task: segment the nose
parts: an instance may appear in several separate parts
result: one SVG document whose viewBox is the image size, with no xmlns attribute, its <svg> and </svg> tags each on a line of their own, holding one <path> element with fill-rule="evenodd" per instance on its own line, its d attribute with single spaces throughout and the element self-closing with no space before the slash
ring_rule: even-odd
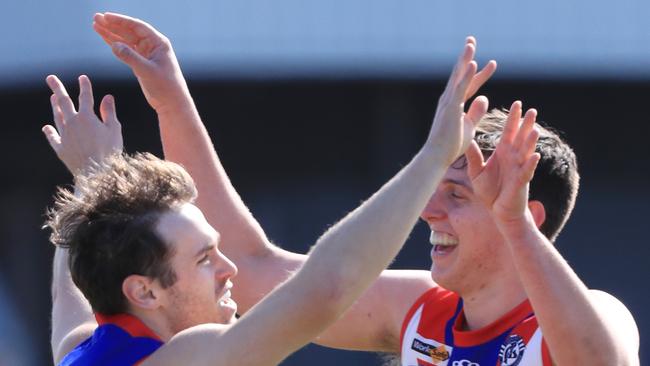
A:
<svg viewBox="0 0 650 366">
<path fill-rule="evenodd" d="M 420 216 L 422 220 L 428 223 L 444 219 L 447 215 L 442 202 L 440 192 L 436 191 L 430 198 L 428 202 Z"/>
<path fill-rule="evenodd" d="M 217 251 L 219 266 L 217 273 L 217 277 L 223 279 L 228 279 L 234 277 L 238 273 L 238 269 L 236 265 L 227 257 L 221 252 Z"/>
</svg>

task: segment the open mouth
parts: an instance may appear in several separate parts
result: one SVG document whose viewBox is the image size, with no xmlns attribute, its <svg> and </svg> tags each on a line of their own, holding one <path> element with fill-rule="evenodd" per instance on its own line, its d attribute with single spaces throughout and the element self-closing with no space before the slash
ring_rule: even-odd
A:
<svg viewBox="0 0 650 366">
<path fill-rule="evenodd" d="M 443 255 L 451 252 L 457 247 L 455 246 L 439 245 L 438 243 L 438 245 L 434 245 L 433 248 L 432 252 L 435 254 L 439 255 Z"/>
<path fill-rule="evenodd" d="M 232 301 L 231 295 L 231 291 L 230 291 L 233 286 L 232 282 L 228 281 L 225 285 L 224 292 L 218 297 L 218 301 L 219 305 L 224 306 L 231 306 L 235 305 L 235 303 L 233 299 Z"/>
<path fill-rule="evenodd" d="M 439 256 L 447 254 L 451 252 L 456 248 L 458 244 L 458 240 L 454 237 L 447 233 L 434 231 L 432 229 L 430 237 L 430 242 L 433 247 L 432 252 L 432 256 Z"/>
</svg>

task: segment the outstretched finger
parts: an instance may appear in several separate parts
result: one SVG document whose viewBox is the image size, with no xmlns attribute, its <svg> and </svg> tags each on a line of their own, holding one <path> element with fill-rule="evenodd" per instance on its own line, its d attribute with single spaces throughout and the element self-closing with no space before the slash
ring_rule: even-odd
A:
<svg viewBox="0 0 650 366">
<path fill-rule="evenodd" d="M 93 23 L 94 28 L 100 35 L 104 35 L 115 40 L 119 39 L 124 42 L 134 44 L 138 42 L 139 36 L 129 28 L 121 27 L 115 25 L 107 22 L 105 20 L 102 22 L 97 19 L 100 19 L 96 16 Z"/>
<path fill-rule="evenodd" d="M 58 105 L 56 98 L 57 98 L 55 94 L 51 94 L 50 101 L 52 109 L 53 117 L 55 124 L 57 130 L 62 133 L 63 130 L 65 126 L 63 115 Z"/>
<path fill-rule="evenodd" d="M 462 52 L 457 60 L 457 61 L 448 80 L 445 91 L 450 89 L 459 82 L 459 80 L 464 74 L 468 63 L 473 59 L 475 48 L 472 43 L 466 42 Z"/>
<path fill-rule="evenodd" d="M 116 42 L 111 45 L 112 51 L 118 58 L 129 66 L 137 73 L 142 67 L 148 67 L 149 62 L 148 60 L 126 44 L 121 42 Z"/>
<path fill-rule="evenodd" d="M 65 120 L 73 117 L 76 113 L 74 105 L 61 81 L 57 77 L 53 75 L 49 75 L 46 79 L 48 85 L 56 97 L 56 102 L 61 111 Z"/>
<path fill-rule="evenodd" d="M 489 106 L 489 102 L 486 96 L 477 96 L 471 104 L 465 116 L 468 119 L 472 122 L 474 126 L 478 125 L 478 124 L 481 119 L 487 112 Z"/>
<path fill-rule="evenodd" d="M 464 75 L 463 68 L 467 67 L 468 63 L 474 59 L 476 51 L 476 39 L 472 36 L 467 36 L 465 42 L 465 47 L 457 65 L 460 67 L 457 71 L 454 82 L 455 84 L 459 83 Z"/>
<path fill-rule="evenodd" d="M 486 66 L 478 72 L 472 80 L 467 90 L 465 97 L 466 100 L 476 93 L 492 76 L 495 72 L 497 67 L 497 62 L 491 59 Z"/>
<path fill-rule="evenodd" d="M 110 30 L 128 40 L 133 38 L 136 39 L 136 43 L 141 38 L 148 38 L 152 37 L 159 38 L 161 35 L 149 24 L 139 19 L 120 14 L 107 12 L 103 14 L 103 24 Z"/>
<path fill-rule="evenodd" d="M 128 43 L 125 39 L 116 34 L 112 32 L 108 29 L 99 23 L 95 22 L 93 24 L 93 28 L 98 35 L 110 46 L 115 42 L 119 42 Z"/>
<path fill-rule="evenodd" d="M 472 60 L 468 64 L 462 77 L 459 81 L 457 86 L 453 90 L 453 97 L 452 95 L 453 100 L 459 104 L 463 104 L 465 100 L 464 97 L 468 86 L 472 79 L 475 75 L 477 70 L 477 66 L 476 62 Z"/>
<path fill-rule="evenodd" d="M 531 108 L 531 109 L 527 110 L 520 128 L 513 144 L 515 148 L 520 149 L 522 145 L 528 136 L 534 128 L 535 120 L 536 120 L 537 112 L 535 109 Z"/>
<path fill-rule="evenodd" d="M 53 150 L 58 153 L 60 149 L 61 145 L 61 138 L 57 131 L 53 126 L 49 125 L 45 125 L 41 129 Z"/>
<path fill-rule="evenodd" d="M 94 100 L 91 83 L 89 79 L 86 75 L 81 75 L 78 79 L 80 88 L 79 97 L 79 112 L 83 112 L 81 111 L 93 113 L 94 104 Z"/>
<path fill-rule="evenodd" d="M 542 156 L 538 153 L 534 153 L 533 155 L 529 157 L 525 163 L 520 171 L 520 178 L 522 182 L 529 182 L 533 179 L 535 170 Z"/>
<path fill-rule="evenodd" d="M 527 136 L 522 145 L 520 151 L 520 159 L 519 163 L 522 164 L 535 152 L 536 147 L 539 136 L 539 132 L 534 128 Z"/>
<path fill-rule="evenodd" d="M 115 101 L 113 95 L 105 95 L 100 104 L 100 114 L 104 123 L 108 125 L 115 125 L 115 124 L 119 125 L 119 121 L 117 120 L 116 111 Z"/>
<path fill-rule="evenodd" d="M 466 152 L 465 151 L 465 156 L 467 163 L 467 172 L 470 179 L 473 179 L 479 175 L 483 169 L 485 165 L 483 155 L 476 141 L 472 140 Z"/>
<path fill-rule="evenodd" d="M 519 124 L 521 117 L 522 104 L 521 101 L 515 101 L 511 106 L 505 124 L 503 132 L 501 137 L 501 141 L 505 144 L 511 144 L 514 140 L 519 128 Z"/>
</svg>

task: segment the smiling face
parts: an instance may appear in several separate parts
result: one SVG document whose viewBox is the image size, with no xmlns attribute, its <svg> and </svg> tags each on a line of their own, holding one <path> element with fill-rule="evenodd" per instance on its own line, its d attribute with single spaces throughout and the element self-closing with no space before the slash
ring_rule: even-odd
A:
<svg viewBox="0 0 650 366">
<path fill-rule="evenodd" d="M 443 287 L 458 293 L 462 296 L 501 280 L 509 271 L 512 276 L 514 270 L 506 244 L 487 208 L 474 194 L 465 168 L 449 167 L 441 183 L 420 216 L 429 226 L 432 232 L 430 240 L 433 247 L 431 252 L 432 262 L 431 272 L 433 280 Z"/>
<path fill-rule="evenodd" d="M 230 297 L 231 279 L 237 272 L 236 266 L 218 250 L 219 240 L 219 233 L 210 226 L 199 209 L 191 204 L 184 204 L 178 208 L 165 213 L 160 217 L 155 230 L 172 249 L 174 253 L 170 261 L 178 280 L 171 286 L 165 289 L 161 309 L 167 319 L 171 330 L 175 333 L 192 326 L 205 323 L 232 323 L 238 306 Z"/>
</svg>

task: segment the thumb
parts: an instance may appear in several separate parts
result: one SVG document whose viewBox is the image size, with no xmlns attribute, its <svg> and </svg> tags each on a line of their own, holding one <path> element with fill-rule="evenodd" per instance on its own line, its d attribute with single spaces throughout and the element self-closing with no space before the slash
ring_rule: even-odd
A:
<svg viewBox="0 0 650 366">
<path fill-rule="evenodd" d="M 467 172 L 470 179 L 472 180 L 478 176 L 482 170 L 485 165 L 483 158 L 483 155 L 476 141 L 472 140 L 465 154 L 466 159 L 467 163 Z"/>
<path fill-rule="evenodd" d="M 135 71 L 136 71 L 149 62 L 146 59 L 130 47 L 124 43 L 120 42 L 112 42 L 111 47 L 112 51 L 115 55 L 118 58 L 129 66 Z"/>
<path fill-rule="evenodd" d="M 109 94 L 109 95 L 104 96 L 101 102 L 100 107 L 100 114 L 104 123 L 107 124 L 119 124 L 119 121 L 117 120 L 116 111 L 115 101 L 113 96 Z"/>
<path fill-rule="evenodd" d="M 53 150 L 58 153 L 60 149 L 61 145 L 61 138 L 57 131 L 53 126 L 49 125 L 45 125 L 41 129 Z"/>
</svg>

